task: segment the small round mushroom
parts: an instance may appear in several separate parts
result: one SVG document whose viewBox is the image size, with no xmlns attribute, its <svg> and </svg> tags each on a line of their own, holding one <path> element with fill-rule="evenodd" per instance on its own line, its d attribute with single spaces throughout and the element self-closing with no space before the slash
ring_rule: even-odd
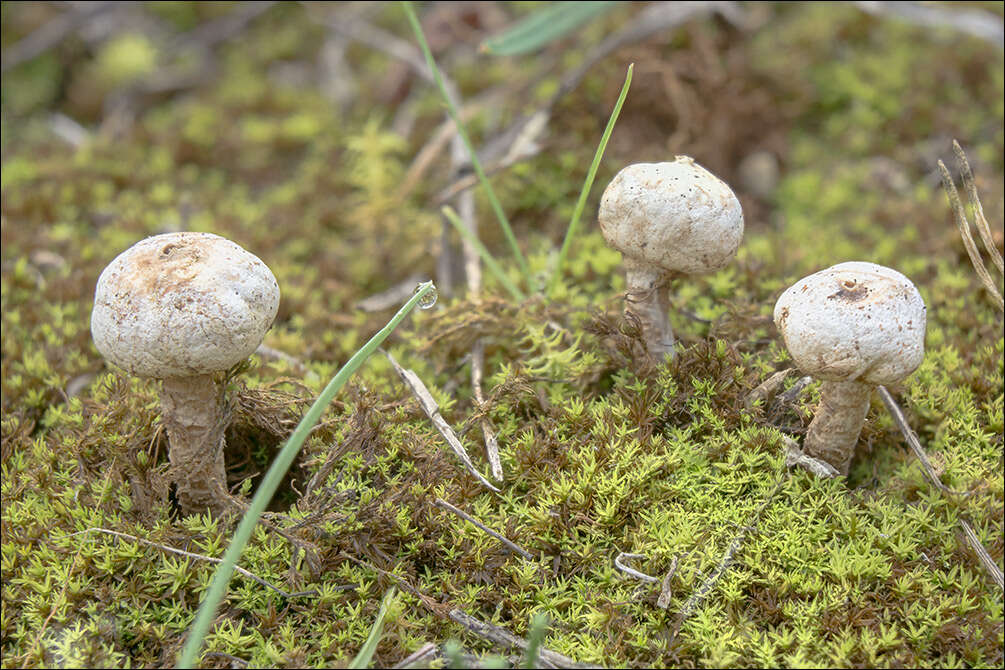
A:
<svg viewBox="0 0 1005 670">
<path fill-rule="evenodd" d="M 926 307 L 919 292 L 909 279 L 893 269 L 867 262 L 845 262 L 826 269 L 799 280 L 779 297 L 774 310 L 774 321 L 796 365 L 805 373 L 822 380 L 820 405 L 805 437 L 804 452 L 833 466 L 839 473 L 847 475 L 868 408 L 870 395 L 875 385 L 888 385 L 904 379 L 919 366 L 923 359 L 926 322 Z"/>
<path fill-rule="evenodd" d="M 655 356 L 673 355 L 674 337 L 667 316 L 668 303 L 667 284 L 675 276 L 707 273 L 721 269 L 735 256 L 743 235 L 743 217 L 740 203 L 728 185 L 686 156 L 678 156 L 671 162 L 634 164 L 622 169 L 605 189 L 599 209 L 599 225 L 607 244 L 624 255 L 627 284 L 626 310 L 640 320 L 648 351 Z"/>
<path fill-rule="evenodd" d="M 225 497 L 224 435 L 229 419 L 226 403 L 215 377 L 253 354 L 276 316 L 280 294 L 275 276 L 260 259 L 227 239 L 208 233 L 183 232 L 159 235 L 142 240 L 116 257 L 99 276 L 90 326 L 96 348 L 107 360 L 135 376 L 162 379 L 162 417 L 169 437 L 169 457 L 180 506 L 185 513 L 223 509 Z"/>
</svg>

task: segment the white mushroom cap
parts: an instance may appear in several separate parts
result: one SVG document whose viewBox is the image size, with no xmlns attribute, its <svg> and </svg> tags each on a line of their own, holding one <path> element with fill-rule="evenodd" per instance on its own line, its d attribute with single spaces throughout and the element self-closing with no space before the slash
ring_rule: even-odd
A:
<svg viewBox="0 0 1005 670">
<path fill-rule="evenodd" d="M 845 262 L 801 279 L 783 293 L 777 301 L 774 312 L 774 320 L 794 361 L 802 371 L 819 379 L 833 381 L 857 381 L 874 385 L 895 383 L 914 371 L 923 360 L 926 322 L 926 307 L 917 289 L 907 277 L 889 268 L 868 262 Z"/>
<path fill-rule="evenodd" d="M 162 378 L 188 376 L 226 370 L 254 353 L 277 314 L 280 294 L 275 276 L 261 260 L 229 240 L 209 233 L 182 232 L 159 235 L 140 241 L 114 259 L 101 274 L 97 284 L 90 328 L 96 347 L 106 359 L 136 376 Z"/>
<path fill-rule="evenodd" d="M 743 217 L 740 203 L 728 185 L 686 156 L 677 156 L 673 162 L 633 164 L 622 169 L 607 187 L 602 197 L 598 216 L 602 234 L 609 245 L 632 259 L 668 272 L 695 274 L 715 271 L 725 266 L 735 255 L 743 236 Z"/>
</svg>

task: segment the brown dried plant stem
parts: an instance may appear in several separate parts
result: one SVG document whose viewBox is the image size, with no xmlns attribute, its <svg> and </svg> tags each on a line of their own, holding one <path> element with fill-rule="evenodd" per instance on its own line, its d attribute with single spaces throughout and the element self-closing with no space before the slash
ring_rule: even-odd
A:
<svg viewBox="0 0 1005 670">
<path fill-rule="evenodd" d="M 740 548 L 748 533 L 755 531 L 759 520 L 762 514 L 772 501 L 775 495 L 781 488 L 786 479 L 784 471 L 773 488 L 759 507 L 755 510 L 751 524 L 744 526 L 729 544 L 722 558 L 716 567 L 691 595 L 681 608 L 671 639 L 675 639 L 683 625 L 686 621 L 702 603 L 728 569 L 732 565 L 735 555 Z"/>
<path fill-rule="evenodd" d="M 529 560 L 534 560 L 534 556 L 504 536 L 489 528 L 458 508 L 449 503 L 444 500 L 438 498 L 434 504 L 453 513 L 479 528 L 481 530 L 500 541 L 511 551 Z"/>
<path fill-rule="evenodd" d="M 68 535 L 73 536 L 94 532 L 106 534 L 133 542 L 140 543 L 169 553 L 214 563 L 221 563 L 222 559 L 183 550 L 150 541 L 130 534 L 99 527 L 92 527 Z M 317 591 L 313 590 L 301 592 L 287 592 L 264 579 L 239 566 L 235 566 L 236 571 L 263 586 L 272 590 L 284 598 L 304 597 L 317 595 Z"/>
<path fill-rule="evenodd" d="M 879 385 L 878 390 L 881 398 L 914 453 L 921 463 L 928 479 L 941 491 L 951 495 L 968 496 L 971 492 L 958 491 L 947 487 L 942 483 L 931 464 L 917 436 L 907 422 L 901 409 L 892 396 L 885 387 Z M 974 530 L 967 520 L 960 519 L 959 523 L 964 532 L 964 536 L 985 569 L 1000 589 L 1005 589 L 1005 576 L 988 552 L 980 542 Z"/>
<path fill-rule="evenodd" d="M 482 621 L 458 609 L 452 609 L 449 614 L 450 618 L 476 635 L 506 648 L 526 651 L 529 645 L 528 641 L 514 635 L 504 628 Z M 541 647 L 537 660 L 541 667 L 548 668 L 591 668 L 595 666 L 580 663 L 560 653 Z"/>
</svg>

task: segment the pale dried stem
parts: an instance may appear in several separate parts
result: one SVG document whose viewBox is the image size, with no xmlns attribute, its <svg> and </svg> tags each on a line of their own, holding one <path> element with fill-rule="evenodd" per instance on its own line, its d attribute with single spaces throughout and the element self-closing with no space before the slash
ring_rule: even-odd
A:
<svg viewBox="0 0 1005 670">
<path fill-rule="evenodd" d="M 938 165 L 944 187 L 950 202 L 958 228 L 968 255 L 973 266 L 986 290 L 990 293 L 997 303 L 999 310 L 1005 312 L 1005 300 L 985 266 L 970 230 L 970 224 L 951 175 L 943 162 L 939 160 Z M 989 247 L 994 248 L 993 242 Z"/>
<path fill-rule="evenodd" d="M 855 381 L 840 382 L 824 381 L 821 387 L 821 400 L 815 416 L 808 429 L 804 445 L 806 455 L 823 461 L 832 465 L 841 475 L 847 475 L 869 406 L 869 397 L 873 386 Z"/>
<path fill-rule="evenodd" d="M 99 527 L 92 527 L 68 535 L 68 537 L 95 532 L 110 535 L 121 539 L 146 545 L 160 550 L 189 558 L 215 563 L 221 563 L 222 559 L 187 551 L 141 538 L 133 535 Z M 301 592 L 287 592 L 264 579 L 239 566 L 235 566 L 235 571 L 286 598 L 317 596 L 317 591 L 313 590 Z"/>
<path fill-rule="evenodd" d="M 658 583 L 660 580 L 647 574 L 643 573 L 628 566 L 623 562 L 626 559 L 642 559 L 647 558 L 646 555 L 621 552 L 614 558 L 614 567 L 631 577 L 645 582 L 654 583 Z"/>
<path fill-rule="evenodd" d="M 974 211 L 975 225 L 987 250 L 1000 274 L 1005 275 L 1005 263 L 993 240 L 989 224 L 985 216 L 979 197 L 971 168 L 962 147 L 954 139 L 953 146 L 958 165 L 968 197 Z"/>
<path fill-rule="evenodd" d="M 223 396 L 211 374 L 163 379 L 161 398 L 163 421 L 169 437 L 169 458 L 171 465 L 172 479 L 176 485 L 178 500 L 184 514 L 200 513 L 208 509 L 215 513 L 225 508 L 228 497 L 226 487 L 226 474 L 224 460 L 224 435 L 228 419 Z"/>
<path fill-rule="evenodd" d="M 443 499 L 438 498 L 434 504 L 455 514 L 501 542 L 511 551 L 529 560 L 533 560 L 534 556 L 504 536 L 489 528 L 458 508 Z"/>
<path fill-rule="evenodd" d="M 750 525 L 743 526 L 728 546 L 722 558 L 716 567 L 691 595 L 681 608 L 671 639 L 675 639 L 681 628 L 686 621 L 703 602 L 732 564 L 736 554 L 742 545 L 748 533 L 754 532 L 762 514 L 772 501 L 775 495 L 781 488 L 785 480 L 784 473 L 761 504 L 755 511 Z"/>
<path fill-rule="evenodd" d="M 928 479 L 942 492 L 951 495 L 969 496 L 972 492 L 966 491 L 958 491 L 948 487 L 943 484 L 927 456 L 917 436 L 909 425 L 900 407 L 886 388 L 880 384 L 877 389 L 881 399 L 903 435 L 911 449 L 922 465 Z"/>
<path fill-rule="evenodd" d="M 504 628 L 482 621 L 458 609 L 453 609 L 448 613 L 451 619 L 476 635 L 508 649 L 518 649 L 525 652 L 529 645 L 528 641 L 514 635 Z M 599 667 L 578 662 L 564 655 L 540 646 L 537 661 L 543 668 L 586 668 Z"/>
<path fill-rule="evenodd" d="M 625 310 L 638 319 L 642 327 L 647 349 L 651 355 L 657 358 L 674 355 L 674 336 L 668 318 L 668 310 L 669 304 L 664 275 L 631 259 L 625 258 L 627 290 Z"/>
<path fill-rule="evenodd" d="M 885 387 L 879 385 L 878 390 L 885 405 L 913 451 L 921 463 L 928 479 L 943 492 L 952 495 L 968 496 L 972 495 L 973 491 L 958 491 L 947 487 L 943 484 L 929 461 L 926 453 L 917 436 L 907 422 L 899 406 Z M 1005 588 L 1005 576 L 988 552 L 981 543 L 971 525 L 965 519 L 960 519 L 959 523 L 964 532 L 964 536 L 985 569 L 995 582 L 999 589 Z"/>
</svg>

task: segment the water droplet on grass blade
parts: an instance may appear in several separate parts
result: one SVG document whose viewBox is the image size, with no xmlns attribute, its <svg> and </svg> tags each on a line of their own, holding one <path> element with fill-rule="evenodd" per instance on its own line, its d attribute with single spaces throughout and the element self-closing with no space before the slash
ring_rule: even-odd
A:
<svg viewBox="0 0 1005 670">
<path fill-rule="evenodd" d="M 438 295 L 436 287 L 429 282 L 431 286 L 429 291 L 419 300 L 418 306 L 422 309 L 427 310 L 431 308 L 437 303 Z M 426 284 L 425 282 L 419 284 L 413 292 L 413 295 L 422 290 Z"/>
</svg>

